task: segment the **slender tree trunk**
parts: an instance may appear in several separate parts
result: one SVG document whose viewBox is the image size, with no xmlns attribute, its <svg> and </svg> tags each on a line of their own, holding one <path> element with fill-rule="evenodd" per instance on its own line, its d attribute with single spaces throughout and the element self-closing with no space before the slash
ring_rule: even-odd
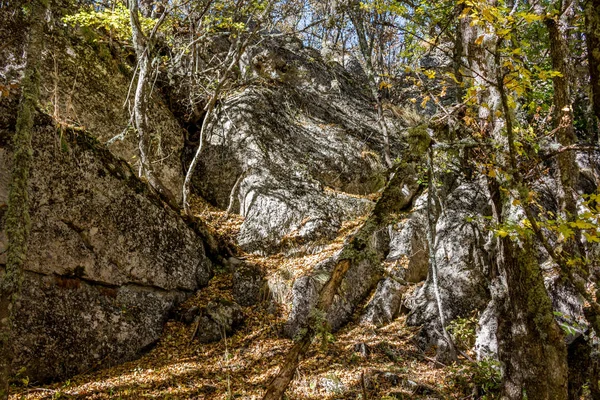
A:
<svg viewBox="0 0 600 400">
<path fill-rule="evenodd" d="M 252 30 L 246 35 L 238 33 L 236 41 L 231 44 L 227 55 L 224 61 L 225 69 L 222 75 L 218 80 L 205 108 L 206 112 L 202 125 L 200 133 L 199 144 L 197 149 L 186 173 L 182 190 L 183 194 L 183 205 L 184 211 L 189 217 L 191 214 L 191 210 L 189 206 L 189 200 L 191 180 L 194 172 L 203 150 L 204 144 L 210 132 L 211 125 L 217 103 L 225 84 L 230 78 L 235 67 L 239 66 L 240 58 L 250 42 L 261 29 L 266 18 L 269 14 L 273 6 L 274 0 L 270 0 L 265 6 L 262 12 L 253 20 L 247 19 L 247 25 L 254 20 L 255 25 Z"/>
<path fill-rule="evenodd" d="M 235 66 L 239 65 L 239 61 L 251 37 L 243 38 L 239 35 L 237 39 L 231 46 L 225 61 L 226 68 L 221 79 L 218 80 L 215 88 L 205 108 L 206 112 L 201 128 L 198 147 L 190 164 L 186 173 L 182 190 L 183 194 L 183 207 L 186 214 L 191 216 L 191 210 L 189 204 L 190 187 L 193 174 L 198 163 L 210 130 L 215 108 L 219 97 L 223 88 Z"/>
<path fill-rule="evenodd" d="M 415 192 L 408 194 L 404 191 L 408 188 L 414 188 L 416 184 L 416 164 L 413 160 L 419 158 L 415 153 L 410 160 L 398 166 L 368 219 L 349 242 L 342 250 L 328 280 L 320 291 L 315 312 L 311 312 L 307 322 L 302 330 L 303 334 L 295 343 L 288 353 L 277 375 L 270 383 L 262 400 L 280 400 L 293 377 L 299 363 L 311 344 L 313 339 L 318 332 L 323 329 L 322 325 L 327 323 L 327 314 L 332 305 L 336 294 L 348 270 L 356 263 L 374 251 L 369 248 L 374 234 L 389 224 L 389 216 L 402 210 L 411 204 Z M 375 254 L 372 261 L 378 263 L 384 260 L 385 254 Z"/>
<path fill-rule="evenodd" d="M 591 95 L 594 113 L 597 119 L 596 123 L 600 123 L 600 0 L 586 0 L 585 9 L 586 44 L 587 48 L 590 79 Z"/>
<path fill-rule="evenodd" d="M 138 63 L 139 71 L 133 109 L 135 126 L 138 134 L 138 143 L 140 167 L 140 176 L 145 176 L 150 186 L 174 209 L 178 209 L 179 207 L 176 197 L 172 193 L 160 180 L 154 173 L 150 160 L 150 131 L 147 121 L 148 118 L 147 114 L 149 97 L 148 86 L 149 74 L 151 66 L 150 56 L 151 46 L 150 39 L 144 35 L 139 19 L 139 9 L 137 0 L 129 0 L 129 4 L 132 34 L 133 43 Z"/>
<path fill-rule="evenodd" d="M 9 392 L 9 381 L 11 372 L 12 352 L 12 327 L 14 316 L 15 302 L 20 293 L 24 267 L 27 255 L 30 224 L 28 186 L 33 151 L 31 142 L 32 138 L 36 106 L 38 100 L 40 83 L 39 68 L 42 55 L 44 16 L 47 5 L 43 0 L 33 0 L 30 4 L 30 18 L 31 24 L 26 59 L 25 74 L 21 83 L 22 91 L 17 118 L 16 130 L 12 141 L 13 161 L 8 202 L 8 209 L 6 213 L 5 228 L 8 239 L 8 245 L 4 275 L 0 278 L 0 399 L 7 399 Z"/>
<path fill-rule="evenodd" d="M 437 218 L 434 217 L 433 210 L 434 193 L 435 189 L 434 176 L 434 151 L 431 146 L 427 151 L 428 163 L 428 181 L 427 204 L 427 217 L 428 225 L 427 234 L 429 261 L 429 273 L 431 277 L 441 326 L 442 336 L 446 343 L 446 347 L 448 355 L 448 359 L 452 361 L 456 360 L 456 351 L 454 343 L 447 330 L 446 325 L 443 302 L 440 293 L 438 281 L 438 271 L 436 255 L 437 246 L 436 231 L 436 226 Z M 438 355 L 440 354 L 438 349 Z"/>
<path fill-rule="evenodd" d="M 368 37 L 365 26 L 366 21 L 362 10 L 355 4 L 351 7 L 350 14 L 350 18 L 355 29 L 357 35 L 360 52 L 364 61 L 369 88 L 374 101 L 376 102 L 377 122 L 382 136 L 383 142 L 384 160 L 389 169 L 393 166 L 391 155 L 389 133 L 384 117 L 382 100 L 379 93 L 377 80 L 375 78 L 375 70 L 372 59 L 373 53 L 373 47 L 374 39 Z"/>
<path fill-rule="evenodd" d="M 553 100 L 556 113 L 555 132 L 556 140 L 563 146 L 569 146 L 574 144 L 576 140 L 573 122 L 573 111 L 570 93 L 570 85 L 569 80 L 572 75 L 567 61 L 568 51 L 567 40 L 559 17 L 544 19 L 549 35 L 550 52 L 553 70 L 561 73 L 553 78 L 554 95 Z M 563 152 L 556 156 L 559 170 L 560 192 L 560 206 L 567 220 L 572 221 L 577 217 L 577 209 L 575 197 L 575 188 L 578 172 L 577 165 L 575 161 L 575 152 Z M 573 245 L 571 252 L 575 250 Z"/>
</svg>

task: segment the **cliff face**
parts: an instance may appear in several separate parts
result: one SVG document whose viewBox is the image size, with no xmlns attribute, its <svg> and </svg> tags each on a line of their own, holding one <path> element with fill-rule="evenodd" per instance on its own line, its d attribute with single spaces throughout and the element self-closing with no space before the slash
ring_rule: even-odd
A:
<svg viewBox="0 0 600 400">
<path fill-rule="evenodd" d="M 129 126 L 128 92 L 132 70 L 125 61 L 126 51 L 67 32 L 60 22 L 60 7 L 49 10 L 41 58 L 41 95 L 35 119 L 35 131 L 33 135 L 34 162 L 29 183 L 29 196 L 31 200 L 31 230 L 22 293 L 17 302 L 14 338 L 14 371 L 24 369 L 32 381 L 66 378 L 78 373 L 131 359 L 158 340 L 168 315 L 174 306 L 208 282 L 212 275 L 212 266 L 205 253 L 203 240 L 183 221 L 178 213 L 165 206 L 137 177 L 137 141 L 135 133 Z M 0 37 L 5 44 L 0 51 L 0 191 L 0 275 L 3 271 L 7 242 L 3 219 L 7 206 L 12 157 L 11 140 L 15 127 L 23 64 L 23 48 L 27 35 L 27 23 L 10 17 L 10 9 L 2 9 Z M 183 131 L 169 110 L 155 93 L 150 103 L 151 161 L 157 165 L 158 175 L 174 193 L 180 193 L 183 179 L 180 157 L 183 146 Z M 5 7 L 21 7 L 16 1 Z"/>
<path fill-rule="evenodd" d="M 158 339 L 169 311 L 178 302 L 208 282 L 211 276 L 211 264 L 205 255 L 203 243 L 174 211 L 164 206 L 135 175 L 128 164 L 117 158 L 84 132 L 57 131 L 50 117 L 39 114 L 34 139 L 34 165 L 30 181 L 31 213 L 31 233 L 22 293 L 17 304 L 14 348 L 16 357 L 14 366 L 27 369 L 27 375 L 36 381 L 68 377 L 101 365 L 108 365 L 131 358 Z M 0 208 L 4 209 L 7 199 L 12 151 L 8 144 L 3 144 L 0 149 Z M 7 248 L 6 236 L 0 232 L 0 268 L 5 261 L 1 254 Z"/>
<path fill-rule="evenodd" d="M 292 38 L 276 39 L 265 38 L 258 46 L 249 47 L 240 69 L 245 72 L 246 86 L 223 99 L 207 147 L 203 153 L 193 182 L 197 192 L 219 208 L 226 209 L 232 197 L 234 210 L 246 218 L 238 238 L 240 246 L 249 252 L 273 253 L 286 248 L 286 243 L 299 247 L 321 239 L 329 239 L 335 236 L 343 221 L 365 214 L 372 206 L 372 202 L 357 195 L 368 195 L 382 188 L 387 178 L 382 157 L 382 141 L 376 127 L 376 114 L 371 101 L 364 95 L 359 76 L 351 74 L 336 62 L 326 62 L 316 50 L 304 47 L 300 41 Z M 390 118 L 390 128 L 397 139 L 397 129 Z"/>
</svg>

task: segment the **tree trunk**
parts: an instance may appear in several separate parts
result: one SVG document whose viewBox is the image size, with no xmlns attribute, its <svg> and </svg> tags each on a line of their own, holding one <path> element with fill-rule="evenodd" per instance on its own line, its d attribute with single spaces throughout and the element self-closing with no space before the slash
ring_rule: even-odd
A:
<svg viewBox="0 0 600 400">
<path fill-rule="evenodd" d="M 31 142 L 33 130 L 36 105 L 38 100 L 40 83 L 39 68 L 42 54 L 44 19 L 45 10 L 47 5 L 41 0 L 35 0 L 30 3 L 30 18 L 31 22 L 24 77 L 21 83 L 22 91 L 17 118 L 16 130 L 12 140 L 13 160 L 7 212 L 6 211 L 5 229 L 8 239 L 8 245 L 5 270 L 0 282 L 0 399 L 8 399 L 12 357 L 11 339 L 15 302 L 20 293 L 24 266 L 27 255 L 30 226 L 28 184 L 33 152 Z"/>
<path fill-rule="evenodd" d="M 499 341 L 499 358 L 503 362 L 505 377 L 503 391 L 507 399 L 521 400 L 526 395 L 528 399 L 567 399 L 568 371 L 566 361 L 567 353 L 562 332 L 555 321 L 551 302 L 545 289 L 543 276 L 533 251 L 531 242 L 525 241 L 521 250 L 508 236 L 501 239 L 503 265 L 506 276 L 507 290 L 505 305 L 501 309 L 498 331 Z"/>
<path fill-rule="evenodd" d="M 364 61 L 369 88 L 374 101 L 376 102 L 377 122 L 382 135 L 384 158 L 386 164 L 390 169 L 393 165 L 391 156 L 390 145 L 389 132 L 385 121 L 382 102 L 379 93 L 377 80 L 375 78 L 375 71 L 372 60 L 374 37 L 369 38 L 366 31 L 365 25 L 366 21 L 362 10 L 354 3 L 350 10 L 350 18 L 355 29 L 358 41 L 359 49 Z"/>
<path fill-rule="evenodd" d="M 417 175 L 416 162 L 412 161 L 406 161 L 397 168 L 368 219 L 342 250 L 328 280 L 320 291 L 316 307 L 316 312 L 311 312 L 300 339 L 296 341 L 288 353 L 277 375 L 270 383 L 262 400 L 276 400 L 281 399 L 293 377 L 299 363 L 311 344 L 313 339 L 327 321 L 326 316 L 334 301 L 335 296 L 347 272 L 355 262 L 359 262 L 373 252 L 369 247 L 374 234 L 389 224 L 389 216 L 402 210 L 411 204 L 417 190 L 410 190 L 406 194 L 405 189 L 418 187 L 416 180 Z M 385 254 L 375 254 L 372 261 L 379 263 L 384 260 Z M 418 155 L 414 154 L 412 160 L 417 159 Z"/>
<path fill-rule="evenodd" d="M 585 16 L 586 38 L 590 78 L 591 95 L 593 106 L 593 110 L 598 123 L 600 119 L 600 0 L 587 0 L 585 7 Z"/>
<path fill-rule="evenodd" d="M 554 95 L 553 101 L 556 112 L 555 121 L 556 140 L 563 146 L 569 146 L 574 144 L 576 140 L 573 124 L 573 110 L 570 95 L 570 87 L 569 80 L 571 75 L 567 60 L 568 48 L 564 30 L 559 18 L 546 18 L 545 22 L 549 35 L 550 52 L 553 70 L 561 73 L 553 78 Z M 577 215 L 577 209 L 575 197 L 575 188 L 578 172 L 575 160 L 575 152 L 562 152 L 557 157 L 559 172 L 560 189 L 559 198 L 561 210 L 568 221 L 573 221 Z M 570 253 L 575 252 L 575 247 L 572 243 Z"/>
<path fill-rule="evenodd" d="M 151 44 L 143 32 L 139 20 L 139 9 L 137 0 L 129 0 L 129 4 L 132 34 L 132 39 L 138 63 L 139 71 L 133 109 L 135 126 L 138 134 L 138 143 L 140 166 L 140 177 L 145 176 L 151 188 L 155 190 L 165 202 L 175 210 L 180 209 L 176 198 L 172 193 L 160 180 L 155 174 L 149 159 L 150 145 L 150 131 L 147 122 L 147 107 L 149 98 L 148 87 L 148 78 L 151 66 L 150 58 Z"/>
<path fill-rule="evenodd" d="M 438 348 L 438 356 L 442 350 L 448 353 L 446 358 L 450 361 L 456 361 L 456 349 L 453 341 L 446 328 L 446 323 L 445 319 L 443 302 L 440 294 L 438 280 L 438 271 L 436 255 L 437 247 L 437 235 L 436 228 L 437 218 L 433 212 L 435 191 L 434 172 L 434 150 L 430 147 L 427 152 L 428 164 L 427 218 L 427 240 L 428 246 L 429 268 L 428 272 L 431 278 L 437 306 L 442 334 L 444 340 L 447 344 Z"/>
<path fill-rule="evenodd" d="M 500 361 L 504 364 L 503 395 L 509 399 L 522 399 L 526 393 L 528 399 L 567 399 L 567 373 L 566 350 L 561 331 L 554 320 L 551 302 L 544 286 L 542 273 L 532 250 L 532 244 L 525 238 L 522 250 L 509 236 L 495 239 L 493 251 L 495 264 L 492 269 L 499 283 L 504 282 L 504 289 L 493 295 L 500 311 L 498 335 Z M 526 191 L 521 178 L 516 154 L 512 111 L 508 104 L 508 94 L 504 86 L 504 74 L 500 52 L 502 42 L 495 33 L 493 25 L 484 26 L 470 25 L 470 20 L 467 16 L 462 23 L 465 56 L 469 63 L 465 78 L 471 78 L 473 86 L 481 88 L 478 94 L 477 102 L 488 106 L 477 108 L 479 132 L 499 145 L 494 154 L 489 154 L 494 164 L 511 173 L 513 180 L 507 183 L 500 177 L 489 178 L 489 190 L 492 197 L 495 223 L 502 224 L 506 219 L 511 207 L 511 197 L 502 194 L 502 186 L 515 190 L 521 194 Z M 528 207 L 527 202 L 522 198 L 522 207 Z M 488 5 L 495 6 L 495 1 L 491 0 Z"/>
</svg>

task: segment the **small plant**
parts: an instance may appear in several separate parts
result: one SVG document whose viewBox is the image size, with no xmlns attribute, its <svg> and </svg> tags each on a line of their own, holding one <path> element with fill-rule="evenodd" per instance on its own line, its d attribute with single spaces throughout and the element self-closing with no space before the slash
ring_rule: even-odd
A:
<svg viewBox="0 0 600 400">
<path fill-rule="evenodd" d="M 473 363 L 468 363 L 461 365 L 456 365 L 451 368 L 451 376 L 450 380 L 455 387 L 464 393 L 470 393 L 477 398 L 486 399 L 495 399 L 499 397 L 500 386 L 502 379 L 501 367 L 499 361 L 489 358 Z"/>
<path fill-rule="evenodd" d="M 466 318 L 457 318 L 449 323 L 447 328 L 449 333 L 451 334 L 457 346 L 466 351 L 471 349 L 474 347 L 476 338 L 476 330 L 478 319 L 474 314 L 473 316 Z"/>
</svg>

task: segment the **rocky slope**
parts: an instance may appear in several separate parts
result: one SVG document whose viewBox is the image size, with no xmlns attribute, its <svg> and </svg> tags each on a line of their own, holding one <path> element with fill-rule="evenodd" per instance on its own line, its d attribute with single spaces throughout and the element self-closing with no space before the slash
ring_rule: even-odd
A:
<svg viewBox="0 0 600 400">
<path fill-rule="evenodd" d="M 18 305 L 15 348 L 17 366 L 26 368 L 31 380 L 55 379 L 133 358 L 158 340 L 169 312 L 176 304 L 208 283 L 213 273 L 202 238 L 173 211 L 167 207 L 136 176 L 136 135 L 128 129 L 128 88 L 132 67 L 117 56 L 104 53 L 108 48 L 75 35 L 52 35 L 44 55 L 43 98 L 35 125 L 35 164 L 31 181 L 32 229 L 23 293 Z M 321 258 L 318 253 L 338 235 L 345 222 L 367 216 L 390 175 L 380 156 L 383 152 L 373 104 L 365 93 L 356 62 L 343 66 L 292 38 L 268 37 L 246 51 L 241 67 L 243 86 L 221 98 L 211 134 L 193 179 L 195 192 L 221 211 L 230 208 L 244 219 L 236 239 L 243 252 L 292 258 L 315 253 L 320 263 L 305 262 L 302 272 L 269 270 L 266 284 L 256 266 L 233 259 L 227 266 L 233 277 L 233 300 L 209 299 L 183 318 L 196 326 L 195 336 L 206 342 L 220 339 L 222 314 L 228 319 L 227 336 L 242 322 L 242 307 L 267 299 L 291 312 L 283 331 L 294 337 L 311 311 L 319 288 L 344 247 L 340 244 Z M 408 313 L 406 323 L 421 326 L 417 341 L 423 349 L 437 349 L 440 361 L 446 357 L 428 256 L 426 209 L 428 193 L 418 179 L 424 162 L 419 158 L 411 168 L 396 171 L 409 179 L 397 187 L 409 199 L 389 223 L 373 232 L 348 273 L 328 321 L 334 331 L 353 320 L 380 326 L 390 323 L 402 312 Z M 496 305 L 492 300 L 495 288 L 489 277 L 492 255 L 487 244 L 493 237 L 485 223 L 491 212 L 485 183 L 478 177 L 467 177 L 456 169 L 440 175 L 434 210 L 437 235 L 434 252 L 439 272 L 439 290 L 447 320 L 479 314 L 478 356 L 495 356 Z M 172 192 L 180 193 L 183 169 L 185 131 L 156 91 L 150 103 L 149 124 L 152 128 L 152 159 L 159 177 Z M 10 138 L 14 129 L 20 67 L 18 41 L 0 49 L 7 62 L 2 68 L 3 85 L 9 88 L 0 105 L 0 268 L 7 240 L 1 225 L 7 199 L 11 155 Z M 557 310 L 567 319 L 576 320 L 581 314 L 581 300 L 568 288 L 557 286 L 547 265 L 547 281 Z M 598 158 L 581 157 L 581 192 L 592 193 L 599 184 Z M 395 157 L 406 147 L 408 121 L 387 116 Z M 540 182 L 541 201 L 554 202 L 554 182 Z M 548 261 L 541 251 L 540 263 Z"/>
</svg>

